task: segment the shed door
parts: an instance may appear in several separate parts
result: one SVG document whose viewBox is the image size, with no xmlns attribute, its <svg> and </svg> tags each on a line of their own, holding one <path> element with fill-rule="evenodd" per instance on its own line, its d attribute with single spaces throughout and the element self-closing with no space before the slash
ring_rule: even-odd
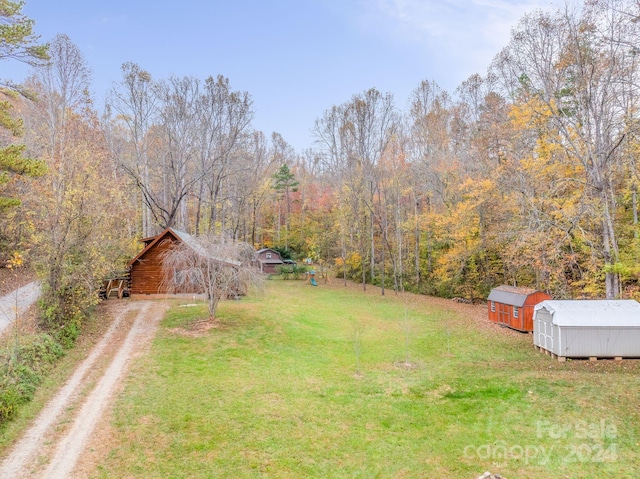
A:
<svg viewBox="0 0 640 479">
<path fill-rule="evenodd" d="M 553 329 L 552 324 L 548 315 L 539 313 L 540 319 L 538 320 L 539 332 L 538 345 L 549 351 L 554 352 L 554 344 Z"/>
<path fill-rule="evenodd" d="M 498 322 L 501 324 L 509 325 L 510 317 L 510 306 L 502 303 L 498 303 Z"/>
</svg>

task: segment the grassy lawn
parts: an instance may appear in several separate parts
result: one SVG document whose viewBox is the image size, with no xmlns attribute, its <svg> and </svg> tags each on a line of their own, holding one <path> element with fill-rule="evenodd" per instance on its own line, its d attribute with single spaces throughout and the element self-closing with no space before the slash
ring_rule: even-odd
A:
<svg viewBox="0 0 640 479">
<path fill-rule="evenodd" d="M 137 363 L 115 408 L 113 449 L 98 469 L 98 477 L 178 478 L 249 477 L 474 478 L 487 470 L 510 478 L 547 478 L 640 477 L 640 361 L 570 361 L 562 364 L 533 350 L 530 336 L 494 327 L 464 312 L 473 309 L 424 298 L 364 293 L 355 286 L 312 287 L 301 282 L 273 280 L 261 296 L 221 304 L 217 327 L 201 333 L 194 329 L 194 322 L 207 315 L 204 307 L 175 307 L 169 311 L 149 356 Z"/>
</svg>

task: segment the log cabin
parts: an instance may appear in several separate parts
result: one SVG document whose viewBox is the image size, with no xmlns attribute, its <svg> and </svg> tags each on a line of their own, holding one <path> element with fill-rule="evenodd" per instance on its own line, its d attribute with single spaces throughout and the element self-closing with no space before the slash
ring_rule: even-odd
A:
<svg viewBox="0 0 640 479">
<path fill-rule="evenodd" d="M 167 228 L 163 232 L 156 236 L 143 239 L 144 249 L 128 263 L 130 274 L 130 294 L 132 297 L 141 296 L 151 296 L 164 295 L 169 294 L 164 284 L 164 276 L 162 260 L 164 254 L 178 243 L 183 243 L 186 233 L 180 232 L 171 228 Z M 193 293 L 200 293 L 198 290 Z"/>
<path fill-rule="evenodd" d="M 208 254 L 195 238 L 187 233 L 171 228 L 167 228 L 157 236 L 143 239 L 144 247 L 142 251 L 128 263 L 130 274 L 129 289 L 130 297 L 178 295 L 170 291 L 165 282 L 163 266 L 163 257 L 169 250 L 179 244 L 185 244 L 200 254 L 206 256 Z M 189 296 L 198 295 L 203 295 L 204 291 L 196 285 L 187 286 L 182 289 L 180 294 Z M 212 258 L 231 267 L 237 267 L 241 264 L 236 261 Z"/>
</svg>

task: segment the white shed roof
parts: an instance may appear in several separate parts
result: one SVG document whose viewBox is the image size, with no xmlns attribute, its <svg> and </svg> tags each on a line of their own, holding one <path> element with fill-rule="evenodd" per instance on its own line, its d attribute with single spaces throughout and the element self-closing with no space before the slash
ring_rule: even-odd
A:
<svg viewBox="0 0 640 479">
<path fill-rule="evenodd" d="M 633 327 L 640 328 L 640 303 L 634 300 L 545 300 L 535 306 L 534 311 L 544 309 L 551 314 L 553 324 L 568 326 L 615 327 Z"/>
</svg>

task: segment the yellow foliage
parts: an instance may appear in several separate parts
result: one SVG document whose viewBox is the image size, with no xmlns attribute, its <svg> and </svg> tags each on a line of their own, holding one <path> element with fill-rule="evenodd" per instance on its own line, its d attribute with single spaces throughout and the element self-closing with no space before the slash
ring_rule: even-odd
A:
<svg viewBox="0 0 640 479">
<path fill-rule="evenodd" d="M 24 259 L 22 255 L 18 252 L 14 252 L 9 260 L 7 260 L 6 266 L 9 270 L 10 269 L 18 268 L 22 266 L 24 262 Z"/>
<path fill-rule="evenodd" d="M 549 105 L 537 97 L 533 97 L 525 102 L 512 105 L 509 113 L 509 117 L 516 130 L 524 132 L 529 131 L 533 128 L 538 131 L 547 129 L 548 122 L 553 115 L 553 109 L 555 109 L 555 103 L 553 99 Z"/>
<path fill-rule="evenodd" d="M 360 254 L 357 252 L 353 252 L 348 255 L 348 256 L 346 260 L 348 266 L 352 268 L 352 269 L 356 269 L 360 266 L 362 262 L 362 258 Z"/>
</svg>

